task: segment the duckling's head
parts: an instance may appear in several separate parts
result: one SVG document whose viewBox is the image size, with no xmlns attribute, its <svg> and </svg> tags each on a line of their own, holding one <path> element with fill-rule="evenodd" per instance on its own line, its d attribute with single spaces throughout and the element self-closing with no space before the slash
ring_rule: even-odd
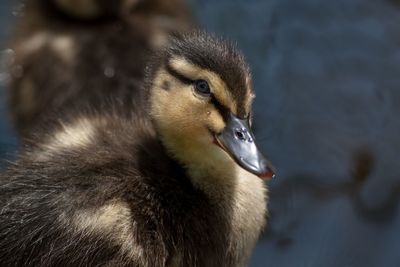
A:
<svg viewBox="0 0 400 267">
<path fill-rule="evenodd" d="M 195 33 L 172 40 L 168 46 L 155 57 L 149 69 L 148 76 L 150 91 L 150 113 L 160 139 L 171 155 L 181 163 L 190 169 L 208 169 L 212 171 L 220 169 L 229 168 L 230 164 L 238 165 L 242 168 L 262 178 L 270 178 L 274 176 L 273 168 L 268 161 L 257 148 L 251 128 L 251 111 L 252 101 L 254 97 L 249 69 L 242 56 L 232 44 L 201 33 Z"/>
</svg>

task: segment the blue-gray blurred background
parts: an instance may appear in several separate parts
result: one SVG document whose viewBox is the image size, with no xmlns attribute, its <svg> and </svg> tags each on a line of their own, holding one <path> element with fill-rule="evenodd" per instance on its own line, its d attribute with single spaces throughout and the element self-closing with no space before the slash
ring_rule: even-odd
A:
<svg viewBox="0 0 400 267">
<path fill-rule="evenodd" d="M 269 183 L 270 195 L 270 215 L 269 224 L 255 251 L 250 267 L 271 266 L 400 266 L 400 210 L 399 206 L 400 178 L 400 1 L 378 0 L 265 0 L 231 1 L 192 0 L 191 4 L 196 17 L 205 29 L 235 40 L 243 51 L 251 65 L 257 97 L 255 103 L 255 118 L 256 136 L 278 170 L 278 177 Z M 7 53 L 6 41 L 20 8 L 15 0 L 1 0 L 0 5 L 0 158 L 11 160 L 17 149 L 17 142 L 8 119 L 5 89 L 7 77 L 4 59 Z"/>
</svg>

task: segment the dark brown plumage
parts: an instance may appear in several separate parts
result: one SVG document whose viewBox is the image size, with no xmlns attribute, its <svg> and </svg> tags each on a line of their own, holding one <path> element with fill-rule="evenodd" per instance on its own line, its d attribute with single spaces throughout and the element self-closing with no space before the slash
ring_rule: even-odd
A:
<svg viewBox="0 0 400 267">
<path fill-rule="evenodd" d="M 182 168 L 168 157 L 151 129 L 145 123 L 133 118 L 102 114 L 99 120 L 105 120 L 105 124 L 96 125 L 94 143 L 84 148 L 80 147 L 76 149 L 67 148 L 51 153 L 48 158 L 38 159 L 38 154 L 45 150 L 44 145 L 39 142 L 35 148 L 30 149 L 12 166 L 8 172 L 1 175 L 0 194 L 0 258 L 1 266 L 169 266 L 169 262 L 179 253 L 183 263 L 178 266 L 233 266 L 234 256 L 229 250 L 229 218 L 221 218 L 222 214 L 220 207 L 211 204 L 203 192 L 194 188 Z M 112 243 L 112 237 L 117 232 L 78 231 L 72 220 L 80 210 L 97 210 L 111 202 L 119 202 L 128 204 L 131 215 L 131 223 L 136 226 L 132 237 L 143 249 L 143 259 L 136 260 L 128 258 L 129 253 L 121 251 L 119 242 Z M 65 216 L 67 220 L 65 224 L 60 221 L 60 216 Z M 146 264 L 138 264 L 142 260 Z"/>
</svg>

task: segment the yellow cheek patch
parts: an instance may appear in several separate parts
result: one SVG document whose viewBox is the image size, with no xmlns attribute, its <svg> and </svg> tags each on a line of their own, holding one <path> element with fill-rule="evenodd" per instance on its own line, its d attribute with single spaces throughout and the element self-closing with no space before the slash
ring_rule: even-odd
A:
<svg viewBox="0 0 400 267">
<path fill-rule="evenodd" d="M 179 117 L 184 117 L 194 111 L 196 101 L 200 101 L 193 97 L 192 90 L 188 89 L 186 85 L 175 79 L 168 73 L 162 69 L 156 73 L 151 92 L 152 114 L 159 116 L 164 117 L 170 121 L 175 121 Z M 170 90 L 165 90 L 165 82 L 167 82 L 169 87 L 174 89 Z M 176 102 L 176 105 L 171 103 Z"/>
<path fill-rule="evenodd" d="M 235 115 L 237 112 L 237 106 L 235 101 L 230 93 L 226 84 L 220 77 L 220 76 L 213 72 L 199 67 L 189 62 L 181 57 L 173 57 L 169 62 L 170 66 L 179 73 L 186 77 L 190 78 L 192 80 L 203 79 L 207 81 L 210 85 L 212 92 L 218 101 L 231 110 Z"/>
<path fill-rule="evenodd" d="M 213 132 L 220 133 L 225 128 L 225 124 L 223 119 L 219 112 L 213 107 L 209 107 L 211 108 L 207 111 L 209 126 L 210 130 L 215 131 Z"/>
<path fill-rule="evenodd" d="M 217 132 L 222 131 L 225 126 L 224 120 L 218 110 L 209 102 L 195 97 L 191 89 L 185 84 L 176 79 L 163 69 L 161 69 L 156 73 L 151 94 L 151 113 L 153 118 L 155 118 L 159 126 L 163 127 L 167 131 L 182 132 L 189 133 L 193 137 L 207 127 L 211 130 Z M 168 82 L 169 88 L 172 90 L 165 90 L 165 82 Z M 172 128 L 171 125 L 177 126 Z M 172 102 L 177 102 L 174 104 L 170 103 Z"/>
<path fill-rule="evenodd" d="M 194 134 L 198 134 L 205 126 L 204 119 L 205 121 L 207 115 L 204 101 L 194 97 L 192 90 L 189 89 L 187 85 L 182 83 L 163 70 L 160 70 L 156 75 L 154 80 L 153 87 L 151 91 L 151 115 L 155 121 L 158 129 L 163 136 L 169 138 L 177 138 L 179 139 L 194 138 Z M 171 89 L 172 90 L 165 90 L 162 85 L 167 81 Z"/>
</svg>

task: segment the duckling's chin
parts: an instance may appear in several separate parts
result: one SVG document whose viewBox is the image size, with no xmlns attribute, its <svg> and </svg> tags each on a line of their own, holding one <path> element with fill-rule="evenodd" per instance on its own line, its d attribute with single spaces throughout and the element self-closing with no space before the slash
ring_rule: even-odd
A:
<svg viewBox="0 0 400 267">
<path fill-rule="evenodd" d="M 235 161 L 223 150 L 219 147 L 213 143 L 211 143 L 202 146 L 202 148 L 193 153 L 191 162 L 186 163 L 189 171 L 192 177 L 204 179 L 211 177 L 215 181 L 220 180 L 226 180 L 227 177 L 234 177 L 236 168 L 238 167 Z"/>
<path fill-rule="evenodd" d="M 163 140 L 164 144 L 172 157 L 176 159 L 186 170 L 188 175 L 195 186 L 208 191 L 213 187 L 216 188 L 220 188 L 220 186 L 229 186 L 236 183 L 239 173 L 247 172 L 240 167 L 224 150 L 214 143 L 214 139 L 211 135 L 197 140 L 191 140 L 187 138 L 168 138 L 168 140 Z M 249 175 L 253 176 L 252 174 L 248 173 Z"/>
</svg>

